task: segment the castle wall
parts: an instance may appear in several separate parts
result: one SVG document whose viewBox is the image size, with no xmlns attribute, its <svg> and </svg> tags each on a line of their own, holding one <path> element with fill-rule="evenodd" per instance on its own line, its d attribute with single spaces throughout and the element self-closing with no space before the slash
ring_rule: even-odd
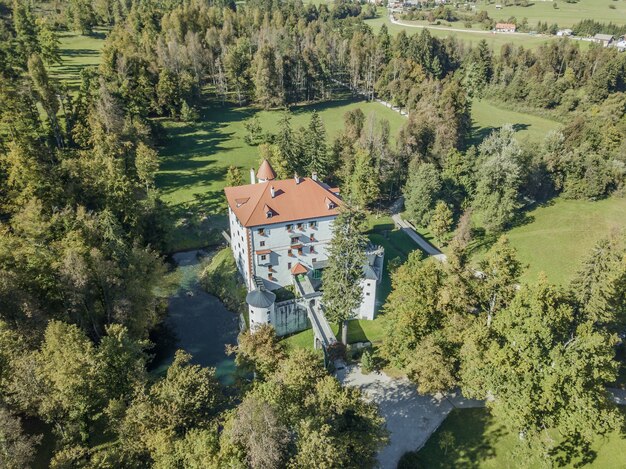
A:
<svg viewBox="0 0 626 469">
<path fill-rule="evenodd" d="M 302 331 L 310 328 L 311 327 L 309 322 L 306 309 L 298 304 L 295 300 L 288 300 L 276 304 L 272 315 L 271 324 L 274 326 L 277 336 L 282 336 Z"/>
</svg>

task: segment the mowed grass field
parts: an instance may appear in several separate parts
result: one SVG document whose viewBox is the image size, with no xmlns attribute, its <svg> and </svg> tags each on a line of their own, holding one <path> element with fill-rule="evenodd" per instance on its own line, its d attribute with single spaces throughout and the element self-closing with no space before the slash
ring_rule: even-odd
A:
<svg viewBox="0 0 626 469">
<path fill-rule="evenodd" d="M 472 143 L 478 144 L 486 137 L 494 131 L 506 124 L 512 124 L 516 131 L 516 137 L 521 141 L 541 142 L 549 131 L 556 130 L 562 126 L 559 122 L 530 114 L 501 108 L 489 101 L 483 100 L 473 100 L 471 109 L 472 119 Z"/>
<path fill-rule="evenodd" d="M 613 232 L 626 229 L 626 198 L 611 198 L 599 201 L 569 200 L 558 198 L 548 205 L 539 207 L 529 212 L 527 223 L 509 230 L 506 234 L 512 246 L 517 249 L 519 259 L 528 267 L 522 277 L 522 282 L 535 282 L 539 273 L 544 272 L 551 283 L 566 284 L 574 277 L 584 258 L 588 256 L 596 242 Z M 482 250 L 473 259 L 478 260 L 485 254 Z"/>
<path fill-rule="evenodd" d="M 91 36 L 84 36 L 77 33 L 67 32 L 60 34 L 60 52 L 63 63 L 50 67 L 50 72 L 52 77 L 57 79 L 66 85 L 71 91 L 76 91 L 80 84 L 80 73 L 85 67 L 96 66 L 101 62 L 101 51 L 105 41 L 107 30 L 102 28 L 97 28 Z"/>
<path fill-rule="evenodd" d="M 259 147 L 249 145 L 244 141 L 247 131 L 244 126 L 245 122 L 254 115 L 258 116 L 264 132 L 277 132 L 282 110 L 261 110 L 250 107 L 238 108 L 213 105 L 203 109 L 200 122 L 190 123 L 164 121 L 167 143 L 160 149 L 161 165 L 156 181 L 164 200 L 172 204 L 192 204 L 210 214 L 223 210 L 222 190 L 225 185 L 225 175 L 229 166 L 233 165 L 242 169 L 244 181 L 249 181 L 249 169 L 259 167 Z M 332 140 L 343 128 L 343 116 L 347 111 L 360 108 L 366 116 L 373 112 L 378 119 L 387 119 L 390 123 L 391 135 L 395 137 L 406 118 L 378 103 L 349 99 L 340 99 L 311 105 L 299 106 L 291 108 L 293 117 L 291 124 L 293 129 L 308 125 L 312 111 L 317 110 L 326 128 L 328 145 L 332 145 Z"/>
<path fill-rule="evenodd" d="M 521 45 L 529 49 L 534 49 L 542 44 L 555 39 L 549 36 L 536 36 L 512 34 L 495 34 L 489 31 L 483 31 L 478 29 L 472 30 L 478 32 L 454 31 L 446 30 L 444 26 L 440 25 L 436 27 L 444 29 L 435 29 L 432 27 L 427 28 L 432 36 L 442 38 L 451 36 L 455 37 L 468 46 L 476 46 L 480 40 L 485 40 L 494 51 L 498 52 L 502 45 L 509 43 Z M 394 24 L 389 19 L 387 8 L 378 7 L 379 16 L 376 18 L 364 21 L 371 26 L 375 32 L 378 32 L 383 24 L 386 25 L 390 34 L 396 34 L 402 30 L 411 35 L 415 33 L 419 33 L 425 28 Z M 463 29 L 463 22 L 456 22 L 450 27 L 455 28 Z"/>
<path fill-rule="evenodd" d="M 560 28 L 570 27 L 584 19 L 592 19 L 601 23 L 611 23 L 619 25 L 626 24 L 626 2 L 622 0 L 580 0 L 574 3 L 568 3 L 564 1 L 556 1 L 557 8 L 553 7 L 553 1 L 531 1 L 528 7 L 511 5 L 506 7 L 504 2 L 490 2 L 483 0 L 476 3 L 476 12 L 485 11 L 496 21 L 505 20 L 514 17 L 519 20 L 526 17 L 530 26 L 536 25 L 539 21 L 546 22 L 550 25 L 556 23 Z M 501 9 L 496 9 L 496 4 L 501 5 Z"/>
<path fill-rule="evenodd" d="M 494 420 L 484 408 L 475 409 L 454 409 L 418 453 L 419 467 L 431 469 L 466 468 L 477 469 L 515 469 L 521 466 L 514 452 L 517 436 L 509 434 L 504 427 Z M 568 464 L 558 467 L 569 468 L 584 467 L 590 469 L 622 469 L 626 467 L 626 440 L 617 431 L 602 438 L 598 438 L 592 446 L 593 457 L 586 465 L 579 460 L 572 461 Z M 454 440 L 452 445 L 441 445 L 443 433 L 452 435 Z"/>
</svg>

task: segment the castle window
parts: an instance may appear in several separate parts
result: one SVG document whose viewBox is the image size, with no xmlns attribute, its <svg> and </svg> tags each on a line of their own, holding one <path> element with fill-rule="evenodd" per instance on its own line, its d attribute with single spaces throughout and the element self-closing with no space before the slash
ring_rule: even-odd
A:
<svg viewBox="0 0 626 469">
<path fill-rule="evenodd" d="M 304 223 L 298 223 L 297 225 L 297 229 L 299 230 L 303 230 L 304 228 Z"/>
<path fill-rule="evenodd" d="M 286 228 L 288 232 L 293 231 L 293 224 L 290 224 L 286 225 Z"/>
<path fill-rule="evenodd" d="M 287 268 L 290 269 L 292 268 L 292 264 L 290 261 L 287 265 Z"/>
<path fill-rule="evenodd" d="M 313 263 L 317 262 L 317 258 L 313 258 L 312 261 Z"/>
<path fill-rule="evenodd" d="M 260 241 L 260 246 L 263 247 L 265 246 L 265 241 Z"/>
<path fill-rule="evenodd" d="M 268 280 L 272 281 L 274 280 L 273 275 L 274 274 L 270 273 L 268 275 Z"/>
<path fill-rule="evenodd" d="M 265 234 L 265 229 L 263 228 L 262 228 L 258 229 L 258 231 L 259 235 L 264 236 Z"/>
<path fill-rule="evenodd" d="M 267 258 L 267 256 L 266 255 L 262 255 L 260 256 L 261 260 L 261 261 L 265 261 Z"/>
<path fill-rule="evenodd" d="M 315 221 L 313 221 L 309 223 L 309 227 L 313 229 L 316 229 L 317 227 L 317 222 Z"/>
<path fill-rule="evenodd" d="M 292 237 L 291 240 L 291 244 L 297 244 L 300 240 L 300 238 L 298 237 Z"/>
</svg>

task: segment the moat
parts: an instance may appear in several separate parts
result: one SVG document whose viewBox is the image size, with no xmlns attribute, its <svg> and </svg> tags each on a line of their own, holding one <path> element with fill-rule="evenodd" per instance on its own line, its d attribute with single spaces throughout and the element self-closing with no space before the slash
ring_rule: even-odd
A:
<svg viewBox="0 0 626 469">
<path fill-rule="evenodd" d="M 224 385 L 232 382 L 235 370 L 234 358 L 226 355 L 225 350 L 226 345 L 235 344 L 239 329 L 239 316 L 228 310 L 218 298 L 205 292 L 199 282 L 203 258 L 200 251 L 188 251 L 174 254 L 173 258 L 180 274 L 179 288 L 168 299 L 168 315 L 164 323 L 174 336 L 174 343 L 168 344 L 166 350 L 161 350 L 162 356 L 157 361 L 155 372 L 160 374 L 169 366 L 177 349 L 182 349 L 193 355 L 193 362 L 204 366 L 216 368 L 216 375 Z"/>
</svg>

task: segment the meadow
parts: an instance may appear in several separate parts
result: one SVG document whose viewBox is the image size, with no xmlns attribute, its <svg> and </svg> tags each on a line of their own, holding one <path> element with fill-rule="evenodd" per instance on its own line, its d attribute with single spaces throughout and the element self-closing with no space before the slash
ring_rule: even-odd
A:
<svg viewBox="0 0 626 469">
<path fill-rule="evenodd" d="M 477 29 L 471 30 L 475 32 L 446 30 L 444 25 L 438 25 L 436 29 L 432 27 L 426 27 L 432 36 L 442 38 L 452 36 L 463 42 L 467 46 L 472 47 L 477 45 L 479 41 L 485 40 L 490 47 L 495 51 L 499 51 L 502 45 L 509 43 L 521 45 L 529 49 L 534 49 L 545 43 L 554 39 L 554 37 L 548 36 L 535 36 L 516 34 L 495 34 L 490 31 L 484 31 Z M 403 30 L 409 35 L 420 32 L 425 28 L 425 23 L 415 22 L 406 22 L 407 24 L 413 23 L 417 26 L 400 25 L 391 23 L 386 8 L 378 7 L 379 14 L 377 18 L 364 21 L 371 26 L 375 32 L 379 31 L 384 23 L 390 33 L 394 35 Z M 463 22 L 452 23 L 452 28 L 458 28 L 463 29 Z"/>
<path fill-rule="evenodd" d="M 495 21 L 507 20 L 511 17 L 518 19 L 527 18 L 530 26 L 536 25 L 539 21 L 548 23 L 548 25 L 555 24 L 562 28 L 571 27 L 576 23 L 584 19 L 591 19 L 603 23 L 611 23 L 621 25 L 626 24 L 626 3 L 622 0 L 582 0 L 571 3 L 564 1 L 531 1 L 528 6 L 505 5 L 505 2 L 490 2 L 482 0 L 476 4 L 476 11 L 486 11 Z M 496 9 L 496 4 L 501 5 L 501 9 Z M 557 7 L 552 6 L 555 2 Z"/>
<path fill-rule="evenodd" d="M 559 122 L 531 114 L 511 110 L 499 107 L 490 101 L 484 100 L 473 100 L 471 109 L 472 121 L 472 144 L 478 144 L 493 131 L 498 129 L 505 124 L 512 124 L 516 132 L 516 136 L 521 142 L 526 141 L 539 142 L 543 140 L 548 132 L 552 130 L 557 130 L 561 125 Z"/>
<path fill-rule="evenodd" d="M 517 437 L 507 432 L 505 428 L 491 417 L 485 408 L 474 409 L 454 409 L 417 454 L 418 465 L 409 467 L 423 467 L 431 469 L 458 468 L 485 469 L 514 469 L 520 467 L 518 456 L 514 452 Z M 596 440 L 592 445 L 590 459 L 584 462 L 578 459 L 558 467 L 569 468 L 583 467 L 591 469 L 620 469 L 626 467 L 626 457 L 624 453 L 624 439 L 616 432 Z M 538 469 L 538 466 L 532 466 L 528 469 Z M 447 438 L 448 444 L 444 443 Z"/>
<path fill-rule="evenodd" d="M 59 34 L 60 50 L 60 54 L 62 59 L 62 63 L 50 67 L 50 73 L 53 78 L 57 79 L 63 83 L 72 91 L 76 91 L 80 85 L 80 72 L 87 67 L 96 66 L 101 62 L 101 53 L 106 37 L 107 29 L 97 27 L 91 36 L 85 36 L 72 32 L 63 32 Z"/>
<path fill-rule="evenodd" d="M 574 277 L 584 258 L 588 256 L 596 242 L 614 232 L 626 228 L 626 199 L 615 197 L 598 201 L 557 199 L 528 212 L 522 224 L 505 233 L 513 247 L 517 249 L 519 259 L 527 267 L 521 279 L 523 283 L 536 281 L 540 272 L 544 272 L 550 282 L 558 284 L 566 284 Z M 477 251 L 473 258 L 475 263 L 483 256 L 485 251 L 483 246 L 475 246 Z"/>
</svg>

